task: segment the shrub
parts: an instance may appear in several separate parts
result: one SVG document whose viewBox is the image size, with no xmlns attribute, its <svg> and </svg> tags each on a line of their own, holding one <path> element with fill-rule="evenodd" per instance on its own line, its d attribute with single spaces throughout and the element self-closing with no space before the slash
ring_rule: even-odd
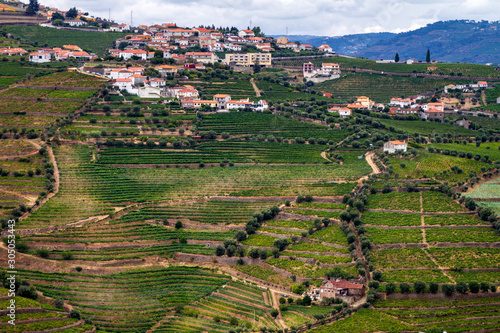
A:
<svg viewBox="0 0 500 333">
<path fill-rule="evenodd" d="M 74 309 L 72 310 L 71 310 L 70 314 L 70 318 L 81 319 L 81 315 L 80 311 Z"/>
<path fill-rule="evenodd" d="M 386 285 L 386 294 L 389 295 L 395 292 L 396 290 L 396 286 L 395 284 L 391 282 Z"/>
<path fill-rule="evenodd" d="M 71 252 L 72 251 L 63 251 L 62 254 L 62 259 L 65 260 L 72 260 L 73 256 Z"/>
<path fill-rule="evenodd" d="M 429 285 L 429 290 L 430 292 L 435 294 L 436 293 L 439 291 L 439 285 L 435 282 L 430 282 Z"/>
<path fill-rule="evenodd" d="M 455 291 L 455 286 L 450 284 L 443 284 L 441 287 L 443 293 L 447 296 L 451 296 Z"/>
<path fill-rule="evenodd" d="M 424 293 L 426 288 L 426 284 L 424 282 L 420 281 L 416 281 L 414 284 L 414 289 L 416 293 Z"/>
<path fill-rule="evenodd" d="M 469 289 L 471 293 L 478 293 L 480 291 L 481 287 L 479 283 L 477 282 L 469 282 L 468 285 L 468 289 Z"/>
<path fill-rule="evenodd" d="M 48 258 L 49 256 L 49 252 L 48 250 L 43 248 L 40 248 L 36 250 L 36 254 L 42 258 Z"/>
<path fill-rule="evenodd" d="M 372 275 L 373 280 L 380 281 L 382 281 L 382 271 L 381 273 L 378 269 L 377 271 L 374 271 Z"/>
<path fill-rule="evenodd" d="M 407 283 L 402 283 L 398 286 L 400 287 L 400 292 L 403 293 L 409 293 L 411 289 L 410 285 Z"/>
<path fill-rule="evenodd" d="M 56 298 L 54 302 L 56 308 L 61 309 L 65 308 L 64 307 L 64 303 L 63 299 L 59 298 Z"/>
</svg>

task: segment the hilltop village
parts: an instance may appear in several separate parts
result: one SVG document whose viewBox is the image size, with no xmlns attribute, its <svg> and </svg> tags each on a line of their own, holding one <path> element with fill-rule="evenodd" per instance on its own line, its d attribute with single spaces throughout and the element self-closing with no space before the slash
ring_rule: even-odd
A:
<svg viewBox="0 0 500 333">
<path fill-rule="evenodd" d="M 422 59 L 365 59 L 345 55 L 326 44 L 306 45 L 285 35 L 269 36 L 258 26 L 225 27 L 115 22 L 74 7 L 63 11 L 32 0 L 26 3 L 13 0 L 0 2 L 0 214 L 2 241 L 0 247 L 0 327 L 2 332 L 134 333 L 139 332 L 221 333 L 240 332 L 387 333 L 498 332 L 500 240 L 500 67 L 467 63 L 446 63 L 434 58 L 432 47 L 422 49 Z"/>
</svg>

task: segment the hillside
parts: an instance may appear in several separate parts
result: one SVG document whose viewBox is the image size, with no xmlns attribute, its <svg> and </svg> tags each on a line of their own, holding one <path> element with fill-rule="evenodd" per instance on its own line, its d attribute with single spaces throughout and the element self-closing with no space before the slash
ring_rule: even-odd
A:
<svg viewBox="0 0 500 333">
<path fill-rule="evenodd" d="M 342 36 L 336 36 L 332 37 L 326 36 L 300 35 L 289 35 L 288 37 L 290 41 L 299 41 L 302 43 L 309 44 L 317 47 L 323 44 L 327 44 L 333 48 L 337 53 L 345 55 L 353 55 L 363 50 L 372 45 L 386 41 L 393 38 L 397 35 L 393 33 L 369 33 L 365 34 L 354 34 Z M 278 35 L 270 37 L 279 37 Z"/>
<path fill-rule="evenodd" d="M 499 64 L 500 49 L 499 45 L 500 41 L 499 22 L 497 22 L 456 20 L 454 21 L 437 22 L 416 30 L 397 34 L 384 33 L 376 34 L 360 34 L 337 37 L 315 36 L 289 36 L 292 41 L 298 40 L 316 46 L 327 43 L 339 54 L 376 59 L 394 59 L 395 53 L 399 53 L 401 59 L 407 59 L 412 58 L 425 61 L 425 55 L 428 47 L 431 51 L 432 59 L 443 62 L 464 62 L 485 64 L 490 63 Z"/>
<path fill-rule="evenodd" d="M 56 47 L 61 47 L 66 44 L 79 45 L 82 49 L 94 52 L 100 56 L 104 56 L 105 50 L 111 47 L 116 39 L 124 37 L 127 34 L 121 33 L 105 33 L 89 31 L 83 31 L 67 30 L 41 27 L 39 26 L 28 26 L 10 25 L 2 28 L 2 30 L 7 32 L 18 38 L 39 46 Z"/>
</svg>

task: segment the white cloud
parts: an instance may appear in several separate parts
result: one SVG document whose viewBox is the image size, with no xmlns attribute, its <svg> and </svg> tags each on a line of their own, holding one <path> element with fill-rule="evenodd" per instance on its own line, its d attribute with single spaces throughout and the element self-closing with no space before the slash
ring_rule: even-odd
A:
<svg viewBox="0 0 500 333">
<path fill-rule="evenodd" d="M 292 0 L 131 0 L 42 0 L 43 4 L 66 10 L 73 6 L 86 11 L 95 16 L 108 18 L 108 8 L 111 8 L 111 18 L 118 22 L 130 22 L 130 12 L 133 11 L 134 24 L 148 24 L 174 22 L 182 26 L 192 26 L 205 25 L 247 27 L 251 19 L 254 26 L 259 26 L 268 34 L 284 34 L 288 26 L 290 34 L 338 35 L 382 31 L 400 32 L 419 28 L 434 21 L 456 19 L 497 20 L 493 0 Z"/>
</svg>

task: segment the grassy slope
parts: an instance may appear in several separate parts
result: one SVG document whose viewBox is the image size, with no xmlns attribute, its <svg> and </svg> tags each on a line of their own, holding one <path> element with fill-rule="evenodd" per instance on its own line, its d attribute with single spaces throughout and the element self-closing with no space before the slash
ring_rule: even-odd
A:
<svg viewBox="0 0 500 333">
<path fill-rule="evenodd" d="M 49 47 L 61 47 L 68 44 L 75 44 L 86 50 L 90 50 L 101 56 L 103 56 L 106 49 L 112 46 L 113 42 L 117 39 L 126 35 L 123 33 L 105 33 L 56 29 L 52 28 L 47 28 L 36 26 L 7 26 L 3 29 L 17 37 L 28 40 L 32 43 L 38 42 L 39 47 L 47 43 Z"/>
<path fill-rule="evenodd" d="M 458 75 L 460 72 L 464 78 L 468 76 L 475 77 L 479 76 L 484 77 L 500 77 L 500 72 L 493 66 L 488 66 L 476 64 L 458 63 L 443 63 L 428 65 L 430 64 L 416 64 L 408 65 L 403 63 L 397 64 L 378 64 L 374 60 L 354 58 L 336 57 L 329 58 L 315 59 L 311 60 L 316 66 L 321 65 L 322 62 L 331 62 L 338 63 L 343 68 L 355 68 L 368 69 L 387 72 L 410 73 L 416 72 L 417 73 L 423 73 L 427 72 L 429 66 L 434 66 L 439 68 L 432 73 L 435 74 L 440 74 L 449 75 L 453 74 Z M 299 65 L 303 62 L 307 62 L 310 60 L 304 61 L 290 61 L 280 62 L 280 64 L 293 65 Z"/>
<path fill-rule="evenodd" d="M 389 76 L 374 74 L 368 74 L 358 73 L 354 74 L 348 73 L 344 73 L 340 79 L 327 81 L 314 86 L 318 90 L 332 92 L 334 97 L 340 97 L 344 99 L 352 99 L 358 96 L 367 96 L 379 103 L 387 103 L 393 97 L 408 96 L 433 91 L 437 88 L 442 89 L 445 85 L 453 83 L 469 83 L 469 80 L 454 80 L 434 79 L 407 77 Z"/>
</svg>

